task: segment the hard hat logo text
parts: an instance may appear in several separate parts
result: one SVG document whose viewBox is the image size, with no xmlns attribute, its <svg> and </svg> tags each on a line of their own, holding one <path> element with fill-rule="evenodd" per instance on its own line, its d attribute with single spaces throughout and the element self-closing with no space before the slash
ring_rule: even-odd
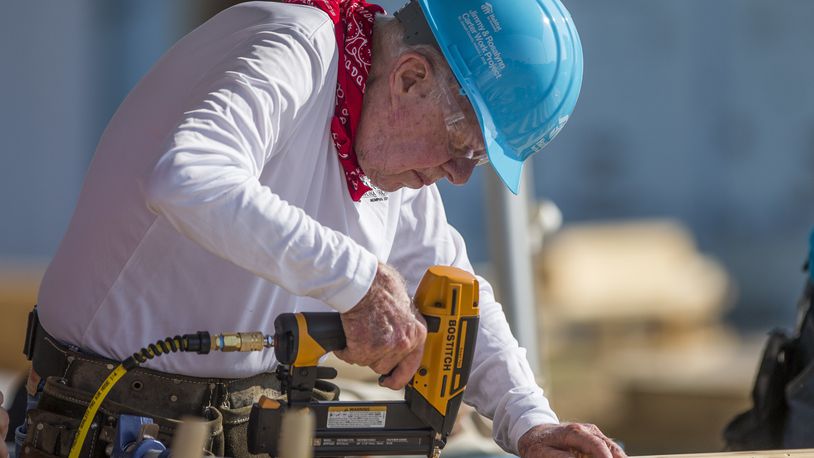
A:
<svg viewBox="0 0 814 458">
<path fill-rule="evenodd" d="M 481 8 L 486 16 L 486 21 L 490 25 L 490 29 L 487 28 L 478 10 L 473 9 L 463 14 L 459 17 L 459 21 L 466 32 L 470 41 L 480 57 L 482 63 L 488 67 L 495 79 L 500 79 L 506 67 L 502 54 L 497 48 L 493 34 L 502 30 L 501 26 L 494 14 L 491 4 L 485 3 Z"/>
</svg>

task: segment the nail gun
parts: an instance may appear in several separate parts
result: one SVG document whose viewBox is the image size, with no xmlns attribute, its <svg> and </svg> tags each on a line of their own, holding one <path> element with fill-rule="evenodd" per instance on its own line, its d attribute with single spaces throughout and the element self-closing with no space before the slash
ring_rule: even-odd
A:
<svg viewBox="0 0 814 458">
<path fill-rule="evenodd" d="M 415 454 L 438 457 L 454 424 L 471 367 L 478 327 L 478 281 L 469 273 L 453 267 L 435 266 L 429 269 L 420 283 L 414 301 L 427 322 L 428 334 L 420 367 L 405 389 L 405 401 L 312 401 L 312 393 L 319 380 L 333 379 L 336 375 L 336 369 L 318 366 L 319 359 L 328 353 L 345 347 L 345 338 L 339 313 L 301 313 L 280 315 L 275 322 L 274 349 L 279 364 L 278 373 L 288 400 L 280 401 L 263 398 L 253 406 L 248 427 L 248 446 L 251 453 L 278 454 L 280 429 L 285 411 L 308 408 L 315 414 L 314 456 L 406 455 Z"/>
</svg>

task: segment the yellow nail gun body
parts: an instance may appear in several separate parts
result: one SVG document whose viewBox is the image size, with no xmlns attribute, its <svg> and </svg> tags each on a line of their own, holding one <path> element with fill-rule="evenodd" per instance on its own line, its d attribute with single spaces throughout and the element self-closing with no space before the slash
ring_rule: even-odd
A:
<svg viewBox="0 0 814 458">
<path fill-rule="evenodd" d="M 478 282 L 472 274 L 456 268 L 437 266 L 430 268 L 422 279 L 415 296 L 415 303 L 427 322 L 428 334 L 420 367 L 406 388 L 404 401 L 344 402 L 340 401 L 320 402 L 310 400 L 317 380 L 334 378 L 336 370 L 316 366 L 319 360 L 325 353 L 345 347 L 345 338 L 339 315 L 334 313 L 302 313 L 281 315 L 275 322 L 275 354 L 280 364 L 278 373 L 288 398 L 284 403 L 264 400 L 253 406 L 248 430 L 249 452 L 278 454 L 278 435 L 283 413 L 288 409 L 309 408 L 315 413 L 314 456 L 406 455 L 411 454 L 438 455 L 453 427 L 468 379 L 475 347 L 479 319 L 478 306 Z"/>
</svg>

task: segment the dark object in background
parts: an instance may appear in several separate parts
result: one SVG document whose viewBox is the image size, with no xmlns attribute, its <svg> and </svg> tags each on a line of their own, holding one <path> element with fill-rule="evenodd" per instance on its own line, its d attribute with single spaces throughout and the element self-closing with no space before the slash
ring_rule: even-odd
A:
<svg viewBox="0 0 814 458">
<path fill-rule="evenodd" d="M 788 448 L 814 447 L 814 282 L 809 280 L 800 310 L 795 349 L 793 356 L 793 377 L 787 385 L 785 393 L 788 406 L 787 420 L 784 432 L 784 446 Z"/>
<path fill-rule="evenodd" d="M 740 451 L 747 450 L 788 449 L 814 447 L 814 309 L 812 296 L 814 282 L 809 274 L 803 295 L 798 304 L 798 316 L 796 334 L 790 337 L 784 330 L 774 330 L 770 334 L 752 392 L 753 408 L 738 415 L 725 427 L 724 436 L 728 450 Z M 811 257 L 804 270 L 810 270 Z"/>
</svg>

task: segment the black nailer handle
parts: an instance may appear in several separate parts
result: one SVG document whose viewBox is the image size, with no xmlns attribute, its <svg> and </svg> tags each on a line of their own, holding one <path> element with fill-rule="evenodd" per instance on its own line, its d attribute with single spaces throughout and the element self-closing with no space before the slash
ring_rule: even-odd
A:
<svg viewBox="0 0 814 458">
<path fill-rule="evenodd" d="M 299 367 L 317 366 L 319 360 L 324 354 L 346 348 L 346 340 L 340 314 L 328 312 L 307 312 L 303 313 L 286 313 L 279 315 L 275 321 L 275 356 L 279 363 Z"/>
</svg>

